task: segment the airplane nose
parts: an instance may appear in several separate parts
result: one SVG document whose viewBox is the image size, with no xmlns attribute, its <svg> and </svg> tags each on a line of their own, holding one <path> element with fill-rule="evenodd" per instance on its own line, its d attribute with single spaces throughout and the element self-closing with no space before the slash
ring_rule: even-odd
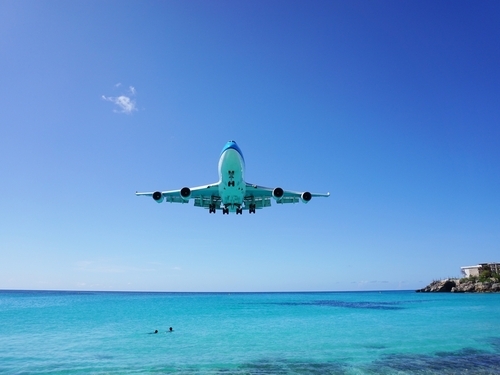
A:
<svg viewBox="0 0 500 375">
<path fill-rule="evenodd" d="M 230 140 L 232 141 L 228 141 L 224 147 L 221 153 L 221 155 L 225 152 L 230 149 L 234 150 L 238 153 L 239 153 L 242 159 L 243 159 L 243 155 L 239 147 L 234 140 Z"/>
</svg>

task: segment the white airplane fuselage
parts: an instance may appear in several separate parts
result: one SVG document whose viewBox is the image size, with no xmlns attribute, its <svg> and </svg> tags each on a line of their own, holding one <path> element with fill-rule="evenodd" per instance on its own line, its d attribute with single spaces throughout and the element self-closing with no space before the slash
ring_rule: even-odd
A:
<svg viewBox="0 0 500 375">
<path fill-rule="evenodd" d="M 246 184 L 244 179 L 245 163 L 242 153 L 238 146 L 233 142 L 228 142 L 221 154 L 218 165 L 219 179 L 219 193 L 222 202 L 222 206 L 227 208 L 231 212 L 235 212 L 238 208 L 243 207 L 243 204 L 246 192 Z"/>
</svg>

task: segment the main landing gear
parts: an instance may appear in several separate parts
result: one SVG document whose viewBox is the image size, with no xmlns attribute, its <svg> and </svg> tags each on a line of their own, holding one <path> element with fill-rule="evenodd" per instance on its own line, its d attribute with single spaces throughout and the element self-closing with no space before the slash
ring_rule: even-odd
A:
<svg viewBox="0 0 500 375">
<path fill-rule="evenodd" d="M 243 213 L 243 208 L 239 205 L 235 205 L 236 207 L 235 213 L 238 215 L 242 215 Z M 249 213 L 251 214 L 255 214 L 256 210 L 256 205 L 254 204 L 250 204 L 249 207 Z M 215 213 L 216 209 L 215 204 L 210 204 L 209 207 L 209 213 Z M 222 208 L 222 214 L 224 215 L 229 214 L 229 209 L 230 205 L 227 206 Z"/>
<path fill-rule="evenodd" d="M 240 205 L 236 205 L 236 211 L 235 211 L 237 215 L 239 214 L 240 216 L 243 212 L 243 208 Z M 222 207 L 222 211 L 223 215 L 228 214 L 229 214 L 229 205 L 223 208 Z M 215 213 L 215 209 L 214 207 L 214 211 Z M 211 209 L 210 206 L 209 208 Z"/>
</svg>

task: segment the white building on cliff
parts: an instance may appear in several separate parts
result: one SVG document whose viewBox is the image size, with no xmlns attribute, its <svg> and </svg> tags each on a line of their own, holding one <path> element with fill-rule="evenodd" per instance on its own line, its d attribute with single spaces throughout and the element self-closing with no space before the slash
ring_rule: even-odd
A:
<svg viewBox="0 0 500 375">
<path fill-rule="evenodd" d="M 463 276 L 466 277 L 475 276 L 479 276 L 480 272 L 481 272 L 483 267 L 488 268 L 492 271 L 491 272 L 500 274 L 500 263 L 483 263 L 473 266 L 467 266 L 461 267 L 461 271 Z"/>
</svg>

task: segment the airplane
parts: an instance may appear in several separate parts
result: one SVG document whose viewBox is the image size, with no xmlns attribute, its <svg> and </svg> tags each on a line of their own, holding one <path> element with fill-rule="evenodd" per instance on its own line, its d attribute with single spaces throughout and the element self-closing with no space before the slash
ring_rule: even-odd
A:
<svg viewBox="0 0 500 375">
<path fill-rule="evenodd" d="M 303 202 L 307 203 L 314 197 L 328 197 L 330 193 L 323 194 L 318 193 L 286 191 L 280 187 L 272 188 L 257 185 L 245 182 L 244 178 L 245 168 L 245 161 L 242 153 L 235 141 L 229 141 L 225 145 L 221 153 L 218 165 L 219 181 L 211 184 L 191 188 L 187 187 L 178 190 L 147 192 L 136 192 L 136 196 L 149 196 L 159 203 L 165 202 L 176 203 L 187 203 L 194 198 L 194 206 L 208 209 L 210 214 L 220 210 L 225 214 L 234 213 L 242 215 L 243 210 L 247 210 L 251 214 L 255 214 L 256 210 L 271 206 L 272 197 L 279 204 Z"/>
</svg>

